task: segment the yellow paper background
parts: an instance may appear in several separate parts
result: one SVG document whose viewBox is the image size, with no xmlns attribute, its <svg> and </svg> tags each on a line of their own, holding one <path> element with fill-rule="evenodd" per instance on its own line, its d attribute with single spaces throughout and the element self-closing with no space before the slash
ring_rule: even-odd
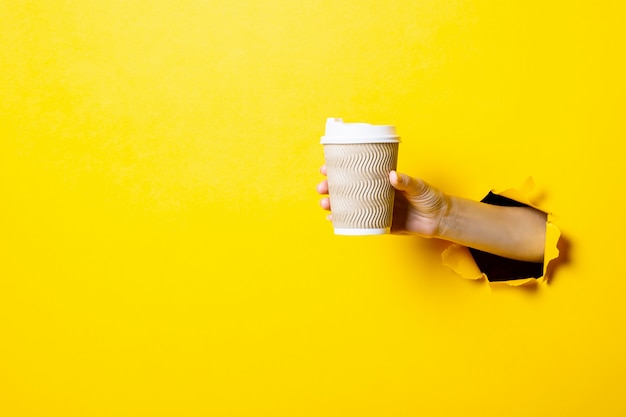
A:
<svg viewBox="0 0 626 417">
<path fill-rule="evenodd" d="M 615 1 L 296 1 L 280 0 L 190 1 L 0 1 L 0 416 L 521 416 L 624 415 L 626 363 L 623 243 L 626 227 L 622 212 L 624 177 L 624 6 Z M 459 195 L 479 199 L 492 188 L 516 187 L 531 175 L 538 186 L 533 200 L 551 212 L 569 248 L 546 286 L 512 288 L 465 280 L 440 263 L 443 242 L 396 236 L 350 238 L 333 236 L 314 190 L 323 156 L 319 140 L 327 117 L 397 125 L 403 139 L 398 167 Z"/>
</svg>

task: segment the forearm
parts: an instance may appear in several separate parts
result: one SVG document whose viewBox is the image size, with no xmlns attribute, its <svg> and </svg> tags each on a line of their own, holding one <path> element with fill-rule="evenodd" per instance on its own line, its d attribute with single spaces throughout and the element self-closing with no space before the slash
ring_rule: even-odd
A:
<svg viewBox="0 0 626 417">
<path fill-rule="evenodd" d="M 438 237 L 466 246 L 508 258 L 524 261 L 537 262 L 543 262 L 546 230 L 546 214 L 530 207 L 507 207 L 491 205 L 454 196 L 450 196 L 448 209 L 440 224 Z"/>
</svg>

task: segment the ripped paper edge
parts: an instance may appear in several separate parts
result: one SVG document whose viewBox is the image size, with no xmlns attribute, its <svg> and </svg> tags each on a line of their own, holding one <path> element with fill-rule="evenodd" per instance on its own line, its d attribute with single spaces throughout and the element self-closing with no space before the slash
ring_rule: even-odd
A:
<svg viewBox="0 0 626 417">
<path fill-rule="evenodd" d="M 559 257 L 559 250 L 557 245 L 561 235 L 561 231 L 553 222 L 553 217 L 551 213 L 539 207 L 530 201 L 529 195 L 534 187 L 534 180 L 530 177 L 518 188 L 511 188 L 503 190 L 492 189 L 492 193 L 514 200 L 541 211 L 546 214 L 546 233 L 544 253 L 543 270 L 542 276 L 538 278 L 532 278 L 516 279 L 494 282 L 489 282 L 487 275 L 481 271 L 475 261 L 467 247 L 457 244 L 453 244 L 446 248 L 442 254 L 442 264 L 450 268 L 463 278 L 471 280 L 479 280 L 483 279 L 488 281 L 490 285 L 504 284 L 514 287 L 523 286 L 532 283 L 537 283 L 541 284 L 546 283 L 549 277 L 546 275 L 549 263 Z"/>
</svg>

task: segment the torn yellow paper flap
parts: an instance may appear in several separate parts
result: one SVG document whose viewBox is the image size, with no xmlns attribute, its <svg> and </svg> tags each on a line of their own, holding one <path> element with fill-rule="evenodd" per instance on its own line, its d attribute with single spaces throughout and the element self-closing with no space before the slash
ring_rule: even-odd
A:
<svg viewBox="0 0 626 417">
<path fill-rule="evenodd" d="M 552 223 L 552 215 L 548 213 L 546 228 L 546 240 L 544 252 L 544 266 L 542 279 L 546 276 L 547 267 L 549 263 L 559 257 L 560 252 L 557 246 L 561 236 L 561 232 L 559 228 Z"/>
<path fill-rule="evenodd" d="M 448 266 L 462 277 L 466 279 L 475 280 L 486 278 L 485 274 L 481 272 L 474 260 L 468 248 L 464 246 L 456 244 L 451 244 L 442 254 L 442 261 L 443 265 Z"/>
<path fill-rule="evenodd" d="M 511 188 L 502 190 L 492 189 L 491 193 L 499 195 L 524 204 L 546 213 L 549 213 L 530 201 L 530 195 L 535 187 L 534 181 L 532 177 L 528 177 L 524 182 L 519 188 Z"/>
<path fill-rule="evenodd" d="M 490 282 L 490 284 L 505 284 L 511 286 L 522 286 L 531 283 L 544 283 L 546 280 L 546 274 L 549 263 L 559 257 L 559 250 L 557 246 L 561 233 L 558 227 L 552 223 L 552 214 L 539 207 L 530 201 L 529 195 L 535 187 L 533 179 L 529 177 L 519 188 L 512 188 L 498 191 L 493 188 L 492 193 L 514 200 L 541 211 L 547 214 L 543 270 L 542 276 L 538 278 L 527 278 Z M 453 244 L 446 249 L 442 254 L 442 264 L 449 267 L 462 277 L 466 279 L 477 280 L 483 278 L 488 278 L 486 274 L 481 271 L 468 248 L 457 244 Z"/>
</svg>

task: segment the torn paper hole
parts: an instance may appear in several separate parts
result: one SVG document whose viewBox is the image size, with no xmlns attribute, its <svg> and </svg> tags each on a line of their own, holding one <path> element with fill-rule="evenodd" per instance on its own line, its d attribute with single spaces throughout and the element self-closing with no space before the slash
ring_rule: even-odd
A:
<svg viewBox="0 0 626 417">
<path fill-rule="evenodd" d="M 492 190 L 482 201 L 488 204 L 511 206 L 529 206 L 546 213 L 546 237 L 543 263 L 526 262 L 509 259 L 472 249 L 456 244 L 449 246 L 442 254 L 442 263 L 452 269 L 462 277 L 468 279 L 477 280 L 486 278 L 490 283 L 504 283 L 511 286 L 519 286 L 531 283 L 544 283 L 547 279 L 546 273 L 549 263 L 560 255 L 557 246 L 561 233 L 559 229 L 552 222 L 552 214 L 530 202 L 529 195 L 534 187 L 533 179 L 529 177 L 519 189 L 507 189 L 502 191 Z"/>
</svg>

